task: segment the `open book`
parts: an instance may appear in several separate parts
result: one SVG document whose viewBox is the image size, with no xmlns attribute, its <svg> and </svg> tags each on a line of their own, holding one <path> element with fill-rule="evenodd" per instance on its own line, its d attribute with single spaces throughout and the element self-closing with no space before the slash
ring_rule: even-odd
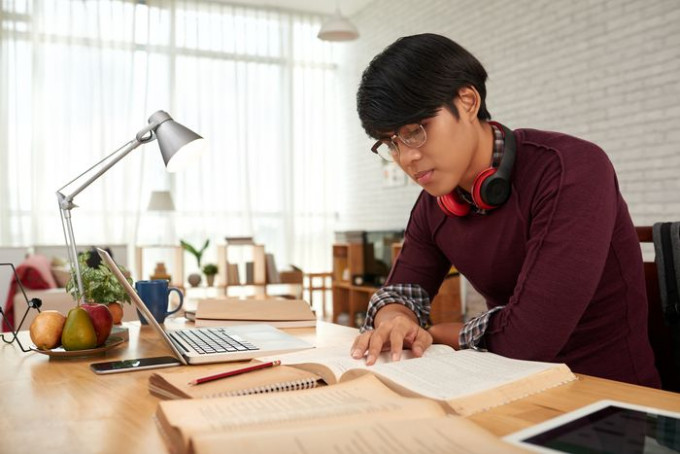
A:
<svg viewBox="0 0 680 454">
<path fill-rule="evenodd" d="M 275 299 L 273 298 L 261 300 L 247 300 L 232 298 L 225 299 L 206 299 L 198 300 L 195 323 L 197 327 L 206 326 L 226 326 L 239 324 L 264 323 L 280 328 L 307 327 L 316 327 L 316 317 L 308 303 L 303 300 Z"/>
<path fill-rule="evenodd" d="M 207 454 L 224 452 L 227 446 L 230 452 L 273 452 L 277 453 L 356 452 L 350 448 L 361 446 L 364 452 L 389 452 L 394 453 L 433 452 L 484 454 L 497 452 L 510 453 L 526 452 L 502 441 L 470 421 L 460 417 L 448 415 L 443 407 L 431 400 L 408 398 L 396 394 L 374 377 L 369 375 L 342 384 L 291 393 L 265 394 L 223 398 L 168 401 L 160 402 L 155 415 L 158 428 L 171 452 Z"/>
<path fill-rule="evenodd" d="M 199 368 L 174 368 L 153 373 L 149 378 L 149 390 L 151 394 L 164 399 L 211 398 L 285 391 L 292 391 L 316 387 L 320 377 L 314 373 L 301 369 L 285 366 L 258 370 L 197 385 L 189 385 L 190 381 L 214 374 L 250 366 L 261 362 L 256 360 L 246 363 L 242 362 L 210 365 Z"/>
<path fill-rule="evenodd" d="M 319 348 L 278 356 L 282 364 L 300 368 L 318 374 L 329 384 L 347 381 L 366 374 L 374 375 L 388 386 L 400 394 L 407 396 L 426 397 L 441 402 L 458 415 L 468 415 L 509 402 L 576 379 L 574 375 L 565 364 L 515 360 L 491 353 L 468 350 L 456 351 L 449 346 L 436 344 L 426 350 L 422 358 L 413 358 L 408 350 L 403 352 L 401 361 L 393 362 L 389 360 L 389 352 L 383 352 L 374 366 L 366 366 L 364 359 L 354 360 L 350 355 L 347 346 Z M 262 361 L 271 360 L 263 357 Z"/>
</svg>

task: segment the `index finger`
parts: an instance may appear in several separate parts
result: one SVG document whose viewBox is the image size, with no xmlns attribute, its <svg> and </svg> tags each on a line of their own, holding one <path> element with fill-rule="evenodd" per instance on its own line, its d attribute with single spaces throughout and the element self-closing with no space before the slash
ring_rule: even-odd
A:
<svg viewBox="0 0 680 454">
<path fill-rule="evenodd" d="M 392 361 L 398 361 L 400 360 L 404 342 L 405 334 L 402 329 L 394 328 L 390 334 L 390 348 Z"/>
<path fill-rule="evenodd" d="M 350 352 L 351 356 L 355 359 L 360 359 L 365 355 L 368 348 L 370 338 L 372 334 L 372 331 L 366 331 L 355 338 L 352 346 Z"/>
<path fill-rule="evenodd" d="M 433 339 L 431 334 L 425 329 L 419 328 L 416 334 L 416 337 L 411 346 L 411 349 L 415 357 L 421 357 L 425 351 L 432 343 Z"/>
<path fill-rule="evenodd" d="M 382 350 L 385 343 L 385 337 L 390 331 L 389 329 L 385 329 L 384 325 L 374 330 L 369 340 L 368 351 L 366 361 L 366 365 L 373 365 L 376 361 L 379 355 Z"/>
</svg>

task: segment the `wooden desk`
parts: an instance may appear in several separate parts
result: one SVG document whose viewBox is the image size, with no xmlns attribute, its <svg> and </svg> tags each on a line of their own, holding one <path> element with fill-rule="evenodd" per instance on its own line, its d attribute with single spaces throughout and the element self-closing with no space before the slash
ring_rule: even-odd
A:
<svg viewBox="0 0 680 454">
<path fill-rule="evenodd" d="M 130 342 L 110 351 L 104 356 L 66 360 L 50 358 L 39 353 L 22 353 L 16 345 L 1 344 L 0 350 L 0 453 L 34 452 L 65 453 L 117 452 L 124 453 L 159 453 L 167 452 L 152 418 L 159 400 L 148 393 L 147 382 L 152 370 L 108 375 L 96 375 L 89 370 L 89 363 L 107 360 L 165 355 L 170 352 L 149 328 L 130 323 Z M 671 393 L 582 376 L 580 380 L 470 417 L 474 421 L 496 434 L 504 435 L 603 398 L 610 398 L 672 410 L 680 410 L 680 394 Z M 288 330 L 294 334 L 323 346 L 347 342 L 348 349 L 357 330 L 319 321 L 316 332 L 311 328 Z M 168 328 L 183 326 L 182 319 L 167 319 Z M 22 342 L 29 345 L 28 332 L 21 332 Z M 191 367 L 216 368 L 220 365 Z"/>
</svg>

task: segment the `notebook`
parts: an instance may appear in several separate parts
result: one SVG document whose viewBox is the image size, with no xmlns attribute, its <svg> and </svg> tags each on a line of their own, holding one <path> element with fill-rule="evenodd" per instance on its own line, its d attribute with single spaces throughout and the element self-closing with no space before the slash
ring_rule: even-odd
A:
<svg viewBox="0 0 680 454">
<path fill-rule="evenodd" d="M 135 306 L 144 316 L 148 323 L 165 341 L 182 364 L 201 364 L 218 362 L 241 361 L 267 355 L 271 355 L 313 348 L 313 345 L 265 324 L 207 328 L 167 330 L 157 322 L 132 286 L 128 283 L 123 274 L 111 257 L 105 250 L 97 248 L 98 253 L 123 287 Z"/>
<path fill-rule="evenodd" d="M 282 365 L 276 367 L 258 370 L 244 374 L 233 376 L 226 380 L 215 380 L 196 386 L 188 384 L 193 380 L 210 375 L 214 373 L 223 372 L 244 367 L 241 362 L 231 364 L 222 364 L 197 368 L 175 368 L 154 373 L 149 378 L 148 386 L 150 393 L 164 399 L 209 398 L 299 390 L 313 388 L 318 384 L 320 377 L 314 373 L 300 369 Z M 247 364 L 247 366 L 259 363 L 256 359 Z"/>
</svg>

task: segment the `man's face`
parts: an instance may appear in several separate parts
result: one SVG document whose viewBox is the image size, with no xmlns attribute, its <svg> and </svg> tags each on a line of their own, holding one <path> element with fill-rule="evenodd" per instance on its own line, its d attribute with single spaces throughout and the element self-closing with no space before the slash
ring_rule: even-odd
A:
<svg viewBox="0 0 680 454">
<path fill-rule="evenodd" d="M 440 196 L 450 193 L 457 185 L 469 190 L 475 174 L 471 169 L 472 159 L 478 146 L 478 138 L 476 132 L 463 114 L 458 119 L 448 108 L 441 108 L 435 116 L 423 120 L 422 124 L 427 134 L 427 141 L 418 148 L 410 148 L 398 140 L 399 152 L 396 161 L 404 172 L 432 196 Z M 460 99 L 454 101 L 459 112 L 463 112 Z"/>
</svg>

